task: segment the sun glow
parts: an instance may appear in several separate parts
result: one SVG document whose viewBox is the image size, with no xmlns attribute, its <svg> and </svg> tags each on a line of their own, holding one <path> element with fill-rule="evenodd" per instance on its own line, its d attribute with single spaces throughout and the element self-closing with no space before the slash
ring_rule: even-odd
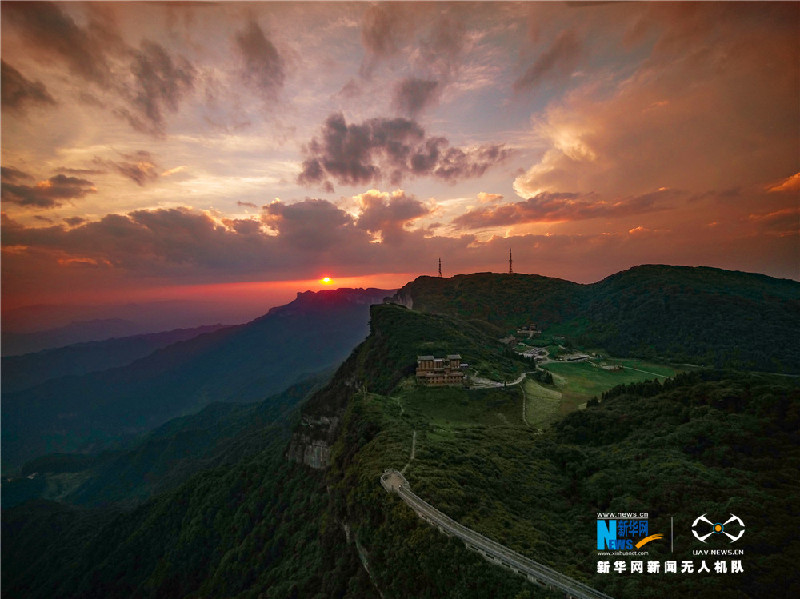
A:
<svg viewBox="0 0 800 599">
<path fill-rule="evenodd" d="M 325 276 L 327 277 L 322 278 L 319 280 L 320 284 L 325 285 L 332 285 L 334 284 L 334 280 L 329 277 Z"/>
</svg>

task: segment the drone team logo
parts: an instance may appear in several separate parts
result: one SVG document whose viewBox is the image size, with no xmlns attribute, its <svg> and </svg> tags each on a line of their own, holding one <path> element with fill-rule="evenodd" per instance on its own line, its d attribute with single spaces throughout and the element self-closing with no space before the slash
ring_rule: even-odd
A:
<svg viewBox="0 0 800 599">
<path fill-rule="evenodd" d="M 715 534 L 720 534 L 729 537 L 731 543 L 738 541 L 743 535 L 745 531 L 745 526 L 743 521 L 737 516 L 731 513 L 729 519 L 724 522 L 719 522 L 715 523 L 706 518 L 706 514 L 703 514 L 695 519 L 692 525 L 692 532 L 696 539 L 704 543 L 711 536 Z M 738 534 L 732 534 L 726 531 L 726 527 L 730 524 L 734 526 L 729 527 L 735 530 L 739 527 Z M 738 527 L 734 525 L 738 523 Z"/>
</svg>

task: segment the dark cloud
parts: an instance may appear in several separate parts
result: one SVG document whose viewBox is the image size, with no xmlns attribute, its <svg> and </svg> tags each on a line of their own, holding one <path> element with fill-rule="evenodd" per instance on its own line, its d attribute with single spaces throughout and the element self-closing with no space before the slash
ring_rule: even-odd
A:
<svg viewBox="0 0 800 599">
<path fill-rule="evenodd" d="M 362 43 L 369 52 L 379 57 L 387 57 L 396 53 L 402 40 L 402 35 L 399 26 L 402 22 L 402 17 L 400 17 L 401 6 L 389 4 L 372 4 L 364 13 L 361 31 Z"/>
<path fill-rule="evenodd" d="M 362 43 L 366 51 L 360 74 L 369 79 L 374 68 L 382 61 L 395 61 L 410 65 L 417 76 L 405 78 L 398 82 L 394 90 L 393 105 L 399 112 L 412 117 L 437 103 L 442 92 L 457 75 L 461 65 L 468 36 L 464 22 L 464 12 L 445 5 L 438 6 L 423 4 L 382 3 L 373 5 L 365 11 L 362 23 Z M 354 94 L 358 89 L 349 83 L 340 93 Z"/>
<path fill-rule="evenodd" d="M 795 206 L 782 209 L 773 212 L 762 214 L 750 214 L 749 220 L 765 230 L 769 234 L 777 235 L 785 237 L 800 235 L 800 207 Z"/>
<path fill-rule="evenodd" d="M 2 108 L 21 112 L 30 105 L 55 105 L 56 102 L 47 90 L 44 84 L 38 81 L 31 81 L 27 79 L 17 70 L 2 60 L 1 70 Z"/>
<path fill-rule="evenodd" d="M 583 47 L 576 34 L 573 30 L 567 30 L 562 32 L 548 49 L 539 56 L 533 64 L 529 66 L 525 73 L 514 82 L 514 91 L 521 91 L 529 89 L 537 85 L 545 78 L 568 75 L 578 63 L 583 51 Z"/>
<path fill-rule="evenodd" d="M 402 56 L 411 62 L 417 71 L 429 73 L 439 79 L 447 79 L 458 70 L 468 36 L 464 22 L 465 11 L 443 4 L 429 3 L 375 3 L 364 11 L 361 30 L 362 44 L 366 52 L 365 62 L 360 73 L 368 77 L 378 62 Z"/>
<path fill-rule="evenodd" d="M 393 103 L 394 107 L 400 112 L 413 117 L 426 108 L 436 102 L 440 88 L 438 81 L 432 80 L 420 79 L 411 77 L 402 80 L 398 83 L 395 89 Z"/>
<path fill-rule="evenodd" d="M 282 86 L 285 78 L 284 63 L 275 46 L 265 36 L 259 25 L 255 22 L 250 22 L 244 30 L 236 35 L 236 41 L 244 62 L 243 78 L 246 83 L 272 98 Z"/>
<path fill-rule="evenodd" d="M 139 210 L 126 215 L 110 214 L 98 221 L 79 223 L 75 221 L 70 228 L 59 226 L 39 228 L 27 228 L 6 219 L 3 230 L 4 240 L 10 244 L 28 246 L 40 254 L 48 253 L 59 262 L 84 262 L 147 276 L 181 274 L 188 275 L 195 271 L 209 271 L 224 272 L 231 268 L 241 271 L 252 271 L 264 266 L 270 252 L 270 240 L 266 235 L 238 234 L 239 221 L 234 221 L 227 227 L 205 213 L 179 208 L 149 211 Z"/>
<path fill-rule="evenodd" d="M 31 252 L 13 258 L 21 261 L 49 255 L 52 264 L 85 262 L 142 276 L 176 276 L 191 277 L 213 272 L 215 277 L 247 273 L 278 273 L 282 276 L 298 275 L 296 269 L 313 269 L 323 263 L 340 265 L 371 260 L 375 246 L 368 232 L 355 226 L 353 217 L 327 201 L 310 199 L 293 204 L 277 201 L 264 207 L 261 221 L 253 219 L 219 219 L 207 213 L 185 208 L 134 211 L 126 215 L 110 214 L 98 221 L 88 222 L 69 221 L 70 226 L 26 227 L 3 215 L 3 239 L 5 244 L 29 247 Z"/>
<path fill-rule="evenodd" d="M 433 21 L 430 29 L 422 37 L 420 46 L 423 63 L 428 70 L 438 73 L 442 77 L 453 75 L 460 65 L 461 58 L 467 38 L 465 24 L 455 11 L 443 12 Z"/>
<path fill-rule="evenodd" d="M 356 97 L 361 94 L 361 90 L 359 85 L 354 79 L 350 79 L 337 93 L 336 95 L 340 96 L 345 99 L 351 99 Z"/>
<path fill-rule="evenodd" d="M 492 144 L 466 150 L 458 148 L 451 148 L 443 147 L 441 152 L 438 152 L 439 160 L 430 173 L 443 180 L 454 182 L 461 179 L 481 176 L 488 168 L 505 160 L 511 152 L 502 145 Z M 440 138 L 436 141 L 442 141 L 441 146 L 447 146 L 447 141 Z"/>
<path fill-rule="evenodd" d="M 298 179 L 299 184 L 320 184 L 332 189 L 330 178 L 340 184 L 351 185 L 375 183 L 387 178 L 393 185 L 397 185 L 407 176 L 431 176 L 451 182 L 480 175 L 487 169 L 505 159 L 510 151 L 501 145 L 485 145 L 463 149 L 449 147 L 449 141 L 442 137 L 427 137 L 423 128 L 415 121 L 403 118 L 388 119 L 380 118 L 371 119 L 359 124 L 348 125 L 342 114 L 331 114 L 323 126 L 321 139 L 314 138 L 306 149 L 307 158 Z"/>
<path fill-rule="evenodd" d="M 608 202 L 603 200 L 592 194 L 556 193 L 543 192 L 524 201 L 508 204 L 476 208 L 454 219 L 453 224 L 456 228 L 471 230 L 493 226 L 504 226 L 532 222 L 553 222 L 582 220 L 605 217 L 619 217 L 665 209 L 669 207 L 669 200 L 677 197 L 681 193 L 666 190 Z"/>
<path fill-rule="evenodd" d="M 258 208 L 258 207 L 255 203 L 242 201 L 237 201 L 237 205 L 241 207 L 247 207 Z"/>
<path fill-rule="evenodd" d="M 131 70 L 135 79 L 134 92 L 132 103 L 136 110 L 135 114 L 123 108 L 119 113 L 125 116 L 133 127 L 147 133 L 162 134 L 165 122 L 164 111 L 176 112 L 180 100 L 184 94 L 193 88 L 195 69 L 188 60 L 180 56 L 174 58 L 159 44 L 145 40 L 141 44 L 141 50 L 135 53 Z"/>
<path fill-rule="evenodd" d="M 382 241 L 390 243 L 399 241 L 402 237 L 403 230 L 406 224 L 430 213 L 430 209 L 412 196 L 408 196 L 403 191 L 398 191 L 391 194 L 378 192 L 373 190 L 357 196 L 360 200 L 361 210 L 356 225 L 372 233 L 381 233 Z"/>
<path fill-rule="evenodd" d="M 257 220 L 237 219 L 232 222 L 232 227 L 239 235 L 261 235 L 261 225 Z"/>
<path fill-rule="evenodd" d="M 774 266 L 773 276 L 789 276 L 796 271 L 796 236 L 762 235 L 763 244 L 754 247 L 744 242 L 751 237 L 722 238 L 712 230 L 680 229 L 660 235 L 630 234 L 626 231 L 599 234 L 498 236 L 483 242 L 474 235 L 436 236 L 429 230 L 404 231 L 402 252 L 394 244 L 376 242 L 365 230 L 354 226 L 353 219 L 328 202 L 308 200 L 300 205 L 273 205 L 268 215 L 281 230 L 267 235 L 254 220 L 236 220 L 223 224 L 207 214 L 186 209 L 139 211 L 126 215 L 109 215 L 98 221 L 72 226 L 25 227 L 2 214 L 4 245 L 19 248 L 3 256 L 3 274 L 18 273 L 17 286 L 33 271 L 38 275 L 31 288 L 67 294 L 79 282 L 96 287 L 118 288 L 121 284 L 141 286 L 161 279 L 172 284 L 262 280 L 267 281 L 317 278 L 322 271 L 353 276 L 392 272 L 436 275 L 437 259 L 441 255 L 445 277 L 458 272 L 500 271 L 507 269 L 508 246 L 513 245 L 515 270 L 588 282 L 639 263 L 660 263 L 666 243 L 679 250 L 678 263 L 698 262 L 694 240 L 714 251 L 715 258 L 733 260 L 728 269 L 755 252 L 768 257 L 778 247 L 784 257 Z M 334 244 L 314 244 L 315 236 L 321 231 L 336 239 Z M 94 267 L 91 277 L 79 278 L 87 264 Z M 318 224 L 300 233 L 303 221 L 309 219 Z M 332 214 L 337 225 L 328 221 Z"/>
<path fill-rule="evenodd" d="M 57 60 L 66 64 L 72 74 L 96 86 L 105 93 L 99 99 L 92 89 L 80 90 L 80 97 L 83 102 L 101 108 L 108 108 L 114 115 L 125 120 L 137 131 L 158 136 L 164 134 L 166 114 L 176 112 L 183 96 L 193 88 L 196 72 L 194 66 L 182 56 L 172 56 L 159 43 L 143 40 L 138 49 L 128 46 L 117 31 L 111 12 L 98 5 L 89 4 L 86 8 L 87 25 L 80 26 L 54 2 L 3 2 L 2 7 L 3 14 L 26 41 L 27 50 L 41 62 Z"/>
<path fill-rule="evenodd" d="M 13 167 L 3 166 L 0 169 L 0 174 L 3 183 L 13 183 L 22 180 L 29 180 L 34 178 L 31 175 Z"/>
<path fill-rule="evenodd" d="M 308 185 L 317 183 L 322 184 L 329 193 L 333 193 L 333 186 L 329 181 L 325 181 L 325 171 L 319 159 L 313 158 L 303 162 L 302 172 L 298 177 L 298 183 Z"/>
<path fill-rule="evenodd" d="M 69 217 L 63 218 L 63 221 L 67 223 L 70 226 L 74 227 L 86 222 L 86 219 L 79 217 L 75 216 L 77 217 Z"/>
<path fill-rule="evenodd" d="M 35 264 L 40 274 L 68 286 L 75 281 L 69 278 L 76 268 L 91 265 L 99 270 L 98 276 L 113 281 L 143 277 L 166 277 L 172 280 L 238 280 L 255 276 L 274 280 L 317 276 L 321 269 L 356 273 L 383 272 L 405 272 L 409 265 L 434 268 L 432 256 L 462 256 L 475 241 L 473 234 L 452 238 L 430 238 L 430 231 L 408 231 L 401 226 L 426 210 L 414 199 L 396 191 L 381 198 L 373 196 L 362 204 L 361 226 L 355 225 L 358 219 L 325 200 L 309 199 L 291 205 L 278 201 L 264 207 L 261 222 L 251 219 L 221 220 L 211 215 L 186 208 L 131 212 L 126 215 L 108 215 L 99 221 L 40 227 L 26 227 L 3 215 L 3 240 L 6 245 L 25 248 L 4 258 L 4 267 L 20 273 Z M 364 228 L 379 228 L 383 242 L 376 242 L 375 236 Z M 397 251 L 397 243 L 403 243 L 403 252 Z"/>
<path fill-rule="evenodd" d="M 158 179 L 159 175 L 158 170 L 158 166 L 154 158 L 149 152 L 141 150 L 133 153 L 122 155 L 123 160 L 114 161 L 105 159 L 95 158 L 94 162 L 99 165 L 116 172 L 130 179 L 141 186 Z"/>
<path fill-rule="evenodd" d="M 403 256 L 388 247 L 374 243 L 371 234 L 355 225 L 353 217 L 326 201 L 309 199 L 295 204 L 273 203 L 265 207 L 262 222 L 250 219 L 219 220 L 208 214 L 185 208 L 132 212 L 126 215 L 108 215 L 99 221 L 40 227 L 25 227 L 3 214 L 3 239 L 5 245 L 26 248 L 9 257 L 4 266 L 21 272 L 35 263 L 38 272 L 62 280 L 76 267 L 89 264 L 98 268 L 117 281 L 122 277 L 168 277 L 172 280 L 212 276 L 214 280 L 257 275 L 261 277 L 313 276 L 319 268 L 362 269 L 372 264 L 394 268 L 422 248 L 413 242 Z"/>
<path fill-rule="evenodd" d="M 127 218 L 127 222 L 122 221 L 118 224 L 121 229 L 135 233 L 134 241 L 144 247 L 146 254 L 159 262 L 176 265 L 193 265 L 211 267 L 220 267 L 226 260 L 227 247 L 230 243 L 243 242 L 236 248 L 239 252 L 247 243 L 245 239 L 236 237 L 236 233 L 221 225 L 208 215 L 181 208 L 164 210 L 141 210 L 130 213 Z M 220 251 L 220 255 L 215 255 L 215 251 Z"/>
<path fill-rule="evenodd" d="M 34 219 L 44 222 L 51 223 L 54 221 L 50 218 L 42 215 L 34 215 Z"/>
<path fill-rule="evenodd" d="M 328 250 L 343 242 L 354 229 L 354 224 L 351 216 L 326 200 L 308 199 L 294 204 L 286 204 L 277 200 L 263 207 L 262 222 L 277 233 L 281 239 L 290 245 L 305 252 Z"/>
<path fill-rule="evenodd" d="M 91 181 L 79 178 L 69 177 L 63 174 L 58 174 L 33 186 L 4 183 L 2 187 L 2 200 L 24 206 L 46 209 L 60 207 L 64 200 L 80 199 L 91 193 L 95 193 L 96 189 Z"/>
<path fill-rule="evenodd" d="M 88 28 L 80 28 L 69 15 L 65 14 L 57 4 L 52 2 L 3 2 L 2 7 L 3 18 L 17 26 L 36 53 L 52 58 L 59 58 L 65 61 L 72 73 L 92 82 L 107 86 L 111 78 L 111 71 L 105 58 L 109 37 L 114 35 L 106 27 L 102 28 L 93 21 Z"/>
<path fill-rule="evenodd" d="M 85 91 L 81 91 L 78 96 L 81 102 L 89 106 L 102 109 L 106 108 L 106 104 L 94 95 L 90 93 Z"/>
<path fill-rule="evenodd" d="M 224 236 L 224 228 L 218 232 L 216 223 L 206 215 L 182 209 L 151 211 L 136 211 L 126 215 L 111 214 L 96 222 L 77 223 L 70 229 L 59 226 L 31 229 L 9 221 L 4 223 L 4 237 L 11 243 L 36 247 L 40 251 L 50 251 L 76 258 L 89 259 L 96 263 L 136 271 L 144 271 L 155 274 L 172 265 L 196 265 L 205 261 L 214 261 L 210 253 L 219 248 L 218 237 Z"/>
</svg>

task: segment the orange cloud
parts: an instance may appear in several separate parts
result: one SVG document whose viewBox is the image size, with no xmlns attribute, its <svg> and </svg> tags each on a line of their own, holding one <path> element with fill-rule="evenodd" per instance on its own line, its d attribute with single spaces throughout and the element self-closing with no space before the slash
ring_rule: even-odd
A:
<svg viewBox="0 0 800 599">
<path fill-rule="evenodd" d="M 630 215 L 663 210 L 671 207 L 674 200 L 683 194 L 666 189 L 633 197 L 627 197 L 611 201 L 605 201 L 593 194 L 557 193 L 544 192 L 520 202 L 475 208 L 454 219 L 453 224 L 458 229 L 478 229 L 494 226 L 503 226 L 534 222 L 559 222 L 585 220 L 597 218 L 618 218 Z"/>
<path fill-rule="evenodd" d="M 688 17 L 683 6 L 666 3 L 652 3 L 647 8 L 650 32 L 657 40 L 650 55 L 631 76 L 617 81 L 588 76 L 584 83 L 552 101 L 541 115 L 534 117 L 532 132 L 546 150 L 513 184 L 518 196 L 525 198 L 544 192 L 593 192 L 602 197 L 623 194 L 639 195 L 656 185 L 699 192 L 713 189 L 748 188 L 797 170 L 797 133 L 800 123 L 797 105 L 798 76 L 796 31 L 786 23 L 796 21 L 796 8 L 776 6 L 761 23 L 750 13 L 710 3 L 697 3 Z M 800 183 L 800 174 L 772 186 L 769 191 L 797 190 Z"/>
<path fill-rule="evenodd" d="M 502 200 L 504 196 L 502 194 L 479 192 L 477 195 L 478 201 L 482 203 L 494 203 Z"/>
<path fill-rule="evenodd" d="M 800 171 L 776 184 L 767 187 L 768 192 L 782 192 L 791 191 L 796 192 L 800 191 Z"/>
<path fill-rule="evenodd" d="M 185 165 L 181 165 L 167 170 L 161 173 L 160 177 L 165 177 L 181 172 L 187 168 Z"/>
<path fill-rule="evenodd" d="M 402 190 L 397 190 L 391 193 L 381 192 L 373 189 L 355 196 L 360 205 L 360 213 L 356 222 L 357 226 L 374 234 L 379 232 L 383 241 L 393 242 L 399 239 L 406 225 L 430 213 L 430 209 L 412 195 L 408 195 Z"/>
<path fill-rule="evenodd" d="M 61 266 L 71 266 L 75 265 L 86 266 L 112 266 L 111 263 L 105 260 L 99 260 L 88 257 L 68 257 L 66 258 L 61 258 L 57 259 L 57 263 Z"/>
</svg>

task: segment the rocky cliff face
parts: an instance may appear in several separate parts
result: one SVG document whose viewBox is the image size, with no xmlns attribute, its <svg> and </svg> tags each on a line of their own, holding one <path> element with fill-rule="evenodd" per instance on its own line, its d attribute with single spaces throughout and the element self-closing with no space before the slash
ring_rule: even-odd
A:
<svg viewBox="0 0 800 599">
<path fill-rule="evenodd" d="M 291 461 L 304 464 L 314 469 L 323 470 L 329 466 L 331 449 L 339 432 L 341 422 L 350 399 L 359 387 L 355 372 L 359 346 L 341 366 L 329 384 L 314 395 L 302 409 L 301 419 L 294 431 L 286 453 L 286 458 Z"/>
<path fill-rule="evenodd" d="M 295 429 L 285 455 L 288 460 L 306 465 L 314 469 L 323 470 L 329 465 L 331 448 L 339 431 L 341 421 L 349 400 L 356 389 L 360 387 L 355 374 L 355 361 L 360 348 L 356 348 L 351 355 L 341 366 L 328 386 L 316 393 L 303 408 L 300 422 Z M 329 308 L 340 303 L 365 305 L 370 306 L 381 302 L 392 295 L 392 290 L 368 289 L 340 289 L 333 291 L 326 291 L 298 293 L 297 299 L 289 305 L 274 309 L 282 315 L 302 312 L 310 307 L 319 308 Z"/>
<path fill-rule="evenodd" d="M 405 306 L 406 308 L 413 309 L 414 302 L 410 290 L 406 286 L 398 291 L 395 295 L 391 297 L 391 302 L 401 305 Z"/>
<path fill-rule="evenodd" d="M 386 298 L 391 296 L 396 291 L 374 288 L 340 288 L 333 290 L 325 290 L 298 292 L 296 299 L 285 305 L 272 308 L 268 314 L 284 316 L 300 315 L 321 310 L 330 310 L 342 305 L 371 305 L 380 303 Z"/>
<path fill-rule="evenodd" d="M 286 453 L 288 459 L 293 462 L 302 463 L 312 468 L 320 470 L 324 469 L 329 465 L 331 447 L 337 433 L 340 420 L 340 416 L 323 416 L 315 417 L 311 415 L 304 415 L 295 430 Z"/>
</svg>

